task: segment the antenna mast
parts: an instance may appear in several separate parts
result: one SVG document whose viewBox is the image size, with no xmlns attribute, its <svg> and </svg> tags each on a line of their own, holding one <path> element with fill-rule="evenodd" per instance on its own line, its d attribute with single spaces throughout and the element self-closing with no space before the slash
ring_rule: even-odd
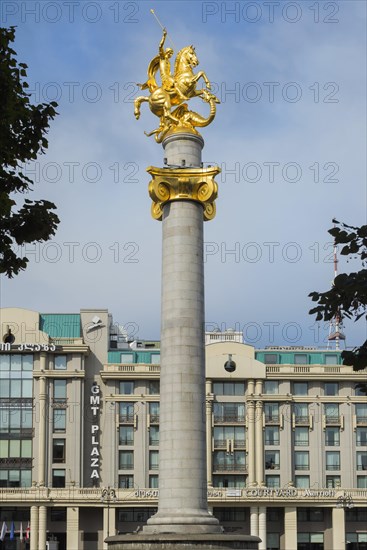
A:
<svg viewBox="0 0 367 550">
<path fill-rule="evenodd" d="M 340 340 L 345 340 L 345 335 L 341 332 L 342 324 L 342 319 L 339 308 L 333 319 L 330 320 L 329 329 L 329 334 L 328 338 L 327 349 L 330 349 L 330 342 L 335 340 L 335 350 L 340 351 Z M 334 251 L 333 255 L 334 261 L 334 279 L 332 283 L 334 287 L 334 282 L 338 274 L 338 267 L 337 246 L 334 240 Z"/>
</svg>

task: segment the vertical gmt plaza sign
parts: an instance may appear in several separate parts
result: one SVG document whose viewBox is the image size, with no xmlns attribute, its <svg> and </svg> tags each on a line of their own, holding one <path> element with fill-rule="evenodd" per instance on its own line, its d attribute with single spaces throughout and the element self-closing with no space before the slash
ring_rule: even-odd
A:
<svg viewBox="0 0 367 550">
<path fill-rule="evenodd" d="M 100 387 L 96 383 L 91 386 L 91 393 L 89 402 L 92 415 L 91 435 L 92 441 L 91 440 L 92 446 L 90 457 L 91 474 L 90 477 L 92 480 L 96 480 L 100 478 L 99 472 L 100 464 L 100 460 L 99 423 L 100 399 Z"/>
</svg>

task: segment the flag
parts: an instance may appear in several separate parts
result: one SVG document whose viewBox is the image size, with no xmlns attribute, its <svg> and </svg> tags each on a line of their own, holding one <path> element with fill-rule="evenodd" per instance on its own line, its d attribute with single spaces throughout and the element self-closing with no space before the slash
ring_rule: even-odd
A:
<svg viewBox="0 0 367 550">
<path fill-rule="evenodd" d="M 7 532 L 7 526 L 4 520 L 3 522 L 0 534 L 0 540 L 3 541 Z"/>
<path fill-rule="evenodd" d="M 14 521 L 11 522 L 10 535 L 10 540 L 14 540 L 15 536 L 15 530 Z"/>
<path fill-rule="evenodd" d="M 19 530 L 20 536 L 19 534 L 20 538 L 20 541 L 23 541 L 23 526 L 21 521 L 20 523 L 20 532 Z"/>
<path fill-rule="evenodd" d="M 29 520 L 27 525 L 26 532 L 26 539 L 29 540 L 30 536 L 30 523 Z"/>
</svg>

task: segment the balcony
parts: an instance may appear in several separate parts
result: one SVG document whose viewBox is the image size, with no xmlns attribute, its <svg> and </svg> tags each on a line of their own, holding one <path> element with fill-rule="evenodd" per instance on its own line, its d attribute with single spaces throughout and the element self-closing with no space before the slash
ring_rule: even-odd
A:
<svg viewBox="0 0 367 550">
<path fill-rule="evenodd" d="M 222 448 L 226 449 L 227 447 L 227 439 L 216 439 L 218 440 L 214 440 L 214 448 Z M 234 440 L 233 445 L 234 443 L 234 448 L 238 449 L 239 448 L 245 448 L 245 440 Z"/>
<path fill-rule="evenodd" d="M 160 419 L 160 415 L 158 414 L 150 414 L 150 424 L 159 424 Z"/>
<path fill-rule="evenodd" d="M 307 464 L 299 465 L 295 464 L 295 470 L 308 470 L 310 469 L 309 464 Z"/>
<path fill-rule="evenodd" d="M 326 464 L 326 470 L 336 471 L 340 470 L 340 464 Z"/>
<path fill-rule="evenodd" d="M 280 423 L 280 419 L 279 415 L 265 415 L 265 423 L 267 424 L 271 424 L 271 425 L 275 424 L 279 424 Z"/>
<path fill-rule="evenodd" d="M 357 416 L 356 419 L 356 424 L 359 425 L 367 425 L 367 416 Z"/>
<path fill-rule="evenodd" d="M 341 417 L 339 416 L 325 416 L 325 421 L 326 425 L 341 425 Z"/>
<path fill-rule="evenodd" d="M 242 464 L 215 464 L 214 462 L 213 467 L 213 471 L 216 472 L 247 472 L 246 465 Z"/>
<path fill-rule="evenodd" d="M 296 415 L 295 418 L 295 424 L 302 425 L 309 425 L 309 416 L 307 415 Z"/>
<path fill-rule="evenodd" d="M 227 414 L 223 415 L 214 415 L 214 422 L 218 424 L 225 423 L 235 424 L 236 423 L 244 423 L 245 421 L 245 416 L 243 415 L 230 414 Z"/>
<path fill-rule="evenodd" d="M 124 424 L 130 424 L 134 423 L 134 414 L 132 413 L 130 414 L 123 414 L 119 415 L 119 423 Z"/>
</svg>

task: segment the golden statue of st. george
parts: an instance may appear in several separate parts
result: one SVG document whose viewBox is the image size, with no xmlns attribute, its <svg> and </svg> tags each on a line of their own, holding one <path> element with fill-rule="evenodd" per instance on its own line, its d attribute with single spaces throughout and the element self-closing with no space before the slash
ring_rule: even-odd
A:
<svg viewBox="0 0 367 550">
<path fill-rule="evenodd" d="M 155 135 L 156 142 L 161 143 L 165 136 L 170 133 L 186 131 L 198 134 L 196 127 L 203 127 L 209 125 L 214 119 L 216 112 L 216 103 L 220 103 L 217 97 L 210 92 L 211 86 L 206 74 L 203 70 L 194 75 L 193 69 L 199 64 L 195 49 L 192 45 L 185 47 L 178 52 L 174 66 L 174 71 L 172 75 L 170 60 L 174 52 L 172 48 L 165 48 L 165 40 L 168 32 L 163 28 L 163 35 L 159 45 L 159 53 L 151 61 L 148 68 L 148 80 L 143 84 L 138 84 L 142 90 L 148 89 L 150 93 L 149 97 L 143 96 L 137 97 L 134 102 L 134 112 L 136 119 L 140 118 L 140 107 L 143 102 L 148 102 L 152 113 L 159 117 L 160 121 L 159 127 L 145 135 L 150 136 Z M 190 111 L 186 102 L 195 97 L 201 97 L 210 107 L 209 117 L 204 117 L 194 111 Z M 202 77 L 207 88 L 197 89 L 197 83 Z M 157 84 L 156 75 L 159 70 L 161 85 Z"/>
</svg>

